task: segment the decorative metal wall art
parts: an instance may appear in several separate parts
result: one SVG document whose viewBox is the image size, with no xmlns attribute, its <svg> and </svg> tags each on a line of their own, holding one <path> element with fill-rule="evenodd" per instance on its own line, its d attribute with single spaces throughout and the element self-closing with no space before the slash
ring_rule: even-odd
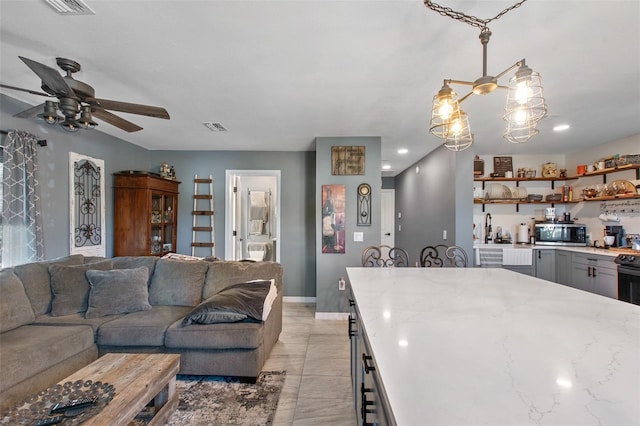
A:
<svg viewBox="0 0 640 426">
<path fill-rule="evenodd" d="M 371 185 L 364 183 L 358 186 L 358 209 L 357 226 L 371 226 Z"/>
<path fill-rule="evenodd" d="M 106 256 L 106 247 L 105 240 L 106 230 L 105 226 L 104 160 L 97 159 L 76 153 L 70 152 L 70 254 L 81 254 L 91 256 Z"/>
<path fill-rule="evenodd" d="M 331 154 L 332 171 L 332 175 L 365 175 L 365 146 L 333 146 Z"/>
<path fill-rule="evenodd" d="M 322 231 L 322 253 L 336 253 L 345 254 L 345 238 L 346 234 L 345 225 L 345 185 L 322 185 L 322 221 L 321 225 Z"/>
</svg>

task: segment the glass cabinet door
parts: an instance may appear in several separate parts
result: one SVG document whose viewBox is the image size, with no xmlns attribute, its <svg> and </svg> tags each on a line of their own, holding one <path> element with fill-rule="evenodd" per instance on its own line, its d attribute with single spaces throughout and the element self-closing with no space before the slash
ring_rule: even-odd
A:
<svg viewBox="0 0 640 426">
<path fill-rule="evenodd" d="M 151 215 L 150 252 L 151 255 L 160 255 L 162 250 L 163 232 L 162 225 L 163 195 L 156 193 L 152 193 L 151 200 Z"/>
<path fill-rule="evenodd" d="M 165 195 L 163 198 L 163 224 L 162 253 L 165 254 L 174 251 L 173 231 L 175 218 L 175 197 L 172 195 Z"/>
<path fill-rule="evenodd" d="M 163 255 L 175 251 L 174 230 L 175 224 L 176 196 L 153 192 L 151 196 L 151 218 L 150 255 Z"/>
</svg>

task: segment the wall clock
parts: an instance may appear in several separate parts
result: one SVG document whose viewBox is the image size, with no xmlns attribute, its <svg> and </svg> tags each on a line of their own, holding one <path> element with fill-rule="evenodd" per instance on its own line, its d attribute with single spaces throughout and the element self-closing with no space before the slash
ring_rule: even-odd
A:
<svg viewBox="0 0 640 426">
<path fill-rule="evenodd" d="M 358 204 L 357 202 L 358 210 L 357 226 L 367 226 L 371 225 L 371 188 L 369 184 L 363 183 L 358 186 Z"/>
</svg>

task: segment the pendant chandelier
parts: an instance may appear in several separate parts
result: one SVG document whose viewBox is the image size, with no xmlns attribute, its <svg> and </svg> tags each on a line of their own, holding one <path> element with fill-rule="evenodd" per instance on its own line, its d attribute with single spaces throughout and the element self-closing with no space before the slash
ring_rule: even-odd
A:
<svg viewBox="0 0 640 426">
<path fill-rule="evenodd" d="M 472 145 L 473 139 L 467 114 L 460 108 L 460 104 L 471 95 L 486 95 L 498 88 L 508 88 L 504 117 L 506 128 L 503 137 L 513 143 L 523 143 L 539 133 L 537 125 L 540 120 L 545 117 L 547 112 L 540 75 L 528 67 L 524 58 L 496 76 L 487 75 L 487 47 L 491 34 L 487 26 L 488 23 L 500 17 L 511 10 L 519 7 L 527 0 L 523 0 L 504 10 L 492 19 L 481 19 L 446 8 L 428 0 L 424 0 L 425 6 L 445 16 L 464 22 L 481 29 L 479 38 L 483 47 L 483 75 L 473 82 L 449 79 L 444 80 L 443 86 L 433 99 L 429 132 L 444 140 L 444 146 L 451 151 L 461 151 Z M 452 84 L 472 86 L 471 91 L 460 99 L 456 93 L 450 86 Z M 516 71 L 506 87 L 498 84 L 499 79 L 512 71 Z"/>
</svg>

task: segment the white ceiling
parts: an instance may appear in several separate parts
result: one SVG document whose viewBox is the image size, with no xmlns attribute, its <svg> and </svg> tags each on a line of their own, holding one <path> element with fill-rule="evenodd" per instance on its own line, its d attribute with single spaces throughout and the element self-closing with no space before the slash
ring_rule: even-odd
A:
<svg viewBox="0 0 640 426">
<path fill-rule="evenodd" d="M 152 150 L 313 150 L 316 136 L 381 136 L 383 161 L 393 168 L 384 175 L 395 175 L 438 146 L 441 141 L 428 133 L 431 100 L 446 78 L 472 81 L 482 75 L 482 52 L 478 29 L 428 10 L 420 0 L 378 1 L 141 1 L 85 0 L 96 13 L 90 16 L 59 16 L 42 0 L 0 0 L 0 82 L 39 91 L 40 80 L 17 56 L 23 56 L 56 68 L 55 57 L 76 59 L 83 67 L 74 77 L 95 87 L 96 97 L 165 107 L 172 117 L 169 121 L 121 113 L 117 114 L 145 128 L 138 133 L 128 133 L 102 122 L 98 130 Z M 496 75 L 522 58 L 542 76 L 550 116 L 540 123 L 540 135 L 523 145 L 513 145 L 504 140 L 502 113 L 507 92 L 500 90 L 484 97 L 472 96 L 464 102 L 474 136 L 476 154 L 558 154 L 640 133 L 640 1 L 531 0 L 488 25 L 493 34 L 488 47 L 488 74 Z M 516 1 L 442 1 L 438 3 L 480 18 L 491 18 Z M 2 92 L 35 106 L 44 98 L 2 88 Z M 219 122 L 229 130 L 225 133 L 213 133 L 200 123 L 207 121 Z M 551 127 L 562 122 L 572 125 L 569 131 L 555 134 Z M 461 96 L 469 91 L 467 86 L 452 86 Z M 397 155 L 397 148 L 408 148 L 409 155 Z"/>
</svg>

